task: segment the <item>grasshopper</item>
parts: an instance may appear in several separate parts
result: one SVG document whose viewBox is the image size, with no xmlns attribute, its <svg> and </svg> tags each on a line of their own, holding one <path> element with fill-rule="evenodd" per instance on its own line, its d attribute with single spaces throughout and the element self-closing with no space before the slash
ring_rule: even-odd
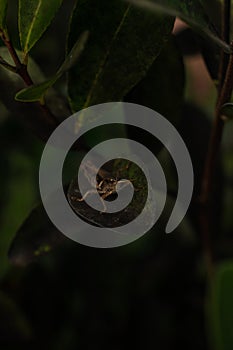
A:
<svg viewBox="0 0 233 350">
<path fill-rule="evenodd" d="M 106 206 L 104 200 L 113 195 L 118 193 L 117 192 L 116 188 L 118 184 L 124 185 L 119 189 L 122 189 L 131 182 L 125 179 L 121 180 L 116 177 L 111 176 L 109 172 L 103 169 L 98 170 L 96 166 L 90 161 L 88 161 L 83 164 L 81 168 L 91 187 L 80 199 L 78 196 L 71 196 L 71 200 L 81 202 L 85 200 L 89 195 L 96 193 L 96 189 L 100 196 L 103 206 L 103 211 L 101 212 L 106 212 Z M 96 178 L 92 174 L 97 174 Z M 128 169 L 129 165 L 125 168 Z M 77 189 L 75 192 L 79 192 Z"/>
</svg>

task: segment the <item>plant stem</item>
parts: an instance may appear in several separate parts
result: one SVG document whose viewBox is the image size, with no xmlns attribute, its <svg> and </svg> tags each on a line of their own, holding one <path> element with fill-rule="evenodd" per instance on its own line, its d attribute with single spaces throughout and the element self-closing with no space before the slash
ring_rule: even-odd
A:
<svg viewBox="0 0 233 350">
<path fill-rule="evenodd" d="M 16 73 L 23 79 L 24 83 L 28 86 L 30 86 L 34 84 L 29 74 L 27 69 L 27 65 L 23 64 L 20 60 L 18 55 L 10 40 L 4 31 L 0 30 L 0 34 L 1 38 L 8 50 L 14 62 L 15 66 L 15 73 Z M 39 107 L 43 113 L 45 119 L 49 124 L 54 125 L 54 129 L 58 124 L 58 122 L 56 118 L 47 107 L 45 104 L 37 103 Z"/>
<path fill-rule="evenodd" d="M 0 56 L 0 65 L 1 65 L 11 71 L 15 73 L 17 72 L 16 66 L 15 68 L 13 65 L 11 65 Z"/>
<path fill-rule="evenodd" d="M 216 105 L 215 116 L 208 148 L 202 184 L 200 222 L 202 232 L 204 251 L 208 276 L 211 278 L 213 274 L 213 262 L 211 242 L 212 221 L 211 212 L 211 195 L 213 188 L 214 177 L 217 160 L 221 144 L 225 119 L 222 114 L 221 110 L 222 106 L 230 100 L 233 88 L 233 56 L 232 52 L 228 58 L 222 51 L 219 70 L 219 84 L 218 97 Z M 230 27 L 230 14 L 231 0 L 225 0 L 224 3 L 222 30 L 222 39 L 229 43 Z M 231 44 L 231 49 L 233 49 L 233 41 Z"/>
<path fill-rule="evenodd" d="M 202 200 L 204 203 L 208 202 L 211 193 L 212 187 L 213 177 L 218 153 L 221 143 L 225 117 L 224 119 L 221 113 L 221 109 L 222 105 L 226 103 L 230 100 L 233 88 L 233 54 L 231 54 L 230 57 L 226 73 L 226 75 L 222 90 L 220 92 L 218 100 L 216 107 L 215 118 L 214 122 L 211 136 L 209 146 L 204 174 L 202 190 Z M 233 48 L 233 43 L 231 43 L 231 47 Z"/>
<path fill-rule="evenodd" d="M 221 32 L 221 36 L 223 40 L 227 43 L 231 42 L 230 41 L 230 30 L 231 10 L 231 0 L 225 0 L 223 5 L 221 27 L 222 25 Z M 229 55 L 227 54 L 222 50 L 221 53 L 219 69 L 219 93 L 221 90 L 223 85 L 227 67 L 228 65 Z"/>
<path fill-rule="evenodd" d="M 21 62 L 16 51 L 13 46 L 10 40 L 5 34 L 2 30 L 1 35 L 1 37 L 11 56 L 15 64 L 17 74 L 19 74 L 24 81 L 27 86 L 33 85 L 33 82 L 27 70 L 27 66 L 21 63 Z"/>
</svg>

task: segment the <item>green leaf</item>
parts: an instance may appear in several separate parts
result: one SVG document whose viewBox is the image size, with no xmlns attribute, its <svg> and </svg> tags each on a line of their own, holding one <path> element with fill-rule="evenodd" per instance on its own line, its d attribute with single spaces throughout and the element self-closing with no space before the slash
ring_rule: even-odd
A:
<svg viewBox="0 0 233 350">
<path fill-rule="evenodd" d="M 91 105 L 99 103 L 121 100 L 145 75 L 148 69 L 159 54 L 164 43 L 167 39 L 172 30 L 174 20 L 166 16 L 158 16 L 144 11 L 126 3 L 115 0 L 111 1 L 105 0 L 101 0 L 97 2 L 93 0 L 82 0 L 77 2 L 77 6 L 74 11 L 71 23 L 68 44 L 69 49 L 84 30 L 90 30 L 90 38 L 85 51 L 80 60 L 80 64 L 70 71 L 68 77 L 68 88 L 71 106 L 74 111 L 80 110 Z"/>
<path fill-rule="evenodd" d="M 18 93 L 17 93 L 15 97 L 16 101 L 29 102 L 40 101 L 43 96 L 48 89 L 56 82 L 57 78 L 55 77 L 53 77 L 53 78 L 38 85 L 33 85 L 32 87 L 23 89 Z"/>
<path fill-rule="evenodd" d="M 29 147 L 32 151 L 32 145 L 30 142 L 30 137 L 25 132 L 24 136 L 20 135 L 23 133 L 18 124 L 16 124 L 17 132 L 19 134 L 17 140 L 24 137 L 27 142 L 27 146 L 23 144 L 23 140 L 21 140 L 22 148 L 18 150 L 20 143 L 19 141 L 15 141 L 15 133 L 13 124 L 6 123 L 6 125 L 1 127 L 1 133 L 0 137 L 4 145 L 3 149 L 1 151 L 1 161 L 0 165 L 4 172 L 2 170 L 1 183 L 1 189 L 2 199 L 0 204 L 1 208 L 0 213 L 0 230 L 1 234 L 0 239 L 0 279 L 2 278 L 9 268 L 9 262 L 7 256 L 7 252 L 13 237 L 22 220 L 30 209 L 37 198 L 35 189 L 36 185 L 34 165 L 32 161 L 36 158 L 35 153 L 32 158 L 25 150 Z M 36 163 L 39 164 L 39 158 Z"/>
<path fill-rule="evenodd" d="M 7 10 L 8 0 L 0 0 L 0 30 L 2 30 L 6 28 L 6 18 Z"/>
<path fill-rule="evenodd" d="M 47 140 L 52 131 L 56 128 L 58 122 L 49 118 L 45 118 L 43 113 L 40 107 L 36 104 L 28 104 L 16 101 L 15 96 L 18 91 L 23 89 L 25 85 L 21 78 L 16 74 L 0 66 L 0 86 L 2 87 L 0 97 L 0 99 L 12 114 L 12 116 L 18 120 L 20 120 L 30 128 L 38 136 L 44 140 Z M 36 63 L 29 56 L 28 61 L 28 70 L 30 75 L 35 82 L 39 83 L 45 80 L 44 76 Z M 0 56 L 4 59 L 11 64 L 13 64 L 12 60 L 6 47 L 0 47 Z M 54 100 L 55 91 L 49 91 L 46 101 L 49 108 L 51 99 Z M 70 115 L 70 111 L 65 112 L 62 110 L 63 118 Z M 60 110 L 61 101 L 57 105 Z M 22 52 L 16 52 L 21 56 Z M 54 113 L 54 107 L 53 110 Z"/>
<path fill-rule="evenodd" d="M 23 341 L 28 341 L 32 336 L 32 328 L 28 320 L 25 315 L 22 311 L 20 307 L 16 304 L 15 300 L 10 297 L 6 294 L 0 291 L 0 326 L 1 342 L 2 344 L 11 343 L 13 339 L 18 344 Z"/>
<path fill-rule="evenodd" d="M 180 18 L 201 34 L 207 36 L 228 53 L 232 52 L 231 51 L 230 46 L 220 38 L 220 36 L 216 28 L 216 26 L 209 17 L 207 10 L 207 5 L 206 0 L 192 0 L 194 1 L 186 0 L 126 0 L 129 2 L 154 12 L 160 12 L 168 14 L 168 15 L 180 17 Z"/>
<path fill-rule="evenodd" d="M 233 331 L 232 333 L 233 320 L 233 261 L 227 261 L 218 265 L 211 287 L 209 304 L 207 310 L 208 311 L 207 315 L 209 323 L 210 339 L 213 346 L 216 350 L 231 350 L 233 347 Z"/>
<path fill-rule="evenodd" d="M 86 46 L 88 38 L 89 38 L 89 31 L 84 31 L 80 36 L 74 45 L 69 54 L 68 54 L 66 59 L 60 68 L 58 72 L 58 73 L 60 76 L 70 70 L 77 62 L 84 50 Z"/>
<path fill-rule="evenodd" d="M 23 52 L 26 54 L 28 53 L 40 38 L 50 24 L 61 4 L 63 0 L 19 0 L 19 27 L 20 39 Z"/>
<path fill-rule="evenodd" d="M 47 214 L 44 209 L 43 205 L 38 205 L 30 214 L 18 231 L 11 245 L 8 256 L 10 260 L 14 265 L 23 266 L 28 264 L 39 257 L 48 253 L 56 246 L 62 243 L 66 239 L 64 235 L 62 235 L 50 221 Z"/>
<path fill-rule="evenodd" d="M 74 66 L 84 49 L 88 38 L 88 33 L 86 30 L 80 37 L 58 71 L 53 77 L 46 81 L 40 84 L 37 84 L 22 90 L 16 94 L 15 99 L 22 102 L 31 102 L 40 101 L 43 97 L 48 89 L 54 85 L 61 76 Z"/>
<path fill-rule="evenodd" d="M 181 118 L 182 107 L 183 103 L 184 83 L 184 67 L 182 58 L 176 45 L 174 38 L 171 37 L 159 56 L 152 65 L 145 76 L 125 97 L 124 101 L 137 104 L 143 105 L 152 109 L 163 115 L 167 119 L 174 125 L 177 126 Z M 148 135 L 147 137 L 143 139 L 143 143 L 155 153 L 160 150 L 162 146 L 160 142 L 155 140 L 153 136 Z M 129 134 L 128 136 L 141 143 L 142 133 L 134 129 L 129 129 Z"/>
</svg>

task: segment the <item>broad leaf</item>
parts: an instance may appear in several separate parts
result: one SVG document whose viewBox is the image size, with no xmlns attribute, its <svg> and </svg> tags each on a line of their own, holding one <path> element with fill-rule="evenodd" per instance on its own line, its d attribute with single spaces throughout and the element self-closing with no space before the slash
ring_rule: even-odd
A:
<svg viewBox="0 0 233 350">
<path fill-rule="evenodd" d="M 0 324 L 1 344 L 14 344 L 19 344 L 24 341 L 25 342 L 30 340 L 32 336 L 32 328 L 27 318 L 19 306 L 17 305 L 16 300 L 13 299 L 8 295 L 0 291 Z"/>
<path fill-rule="evenodd" d="M 85 30 L 90 30 L 90 37 L 85 51 L 80 60 L 80 64 L 69 72 L 68 81 L 68 87 L 71 105 L 73 112 L 95 104 L 113 101 L 119 101 L 144 77 L 147 71 L 155 59 L 159 54 L 163 45 L 171 31 L 173 26 L 173 19 L 162 16 L 155 16 L 151 14 L 119 0 L 107 1 L 109 0 L 101 0 L 97 2 L 93 0 L 82 0 L 77 2 L 77 6 L 74 11 L 69 34 L 68 47 L 70 49 L 81 33 Z"/>
<path fill-rule="evenodd" d="M 40 38 L 50 24 L 61 4 L 63 0 L 19 0 L 19 28 L 20 38 L 22 49 L 26 55 Z"/>
<path fill-rule="evenodd" d="M 8 0 L 0 0 L 0 30 L 1 30 L 5 29 L 6 25 L 5 20 L 6 22 L 6 18 L 7 10 Z"/>
<path fill-rule="evenodd" d="M 233 347 L 233 334 L 232 330 L 233 320 L 233 297 L 232 299 L 233 291 L 233 261 L 227 261 L 227 262 L 220 264 L 217 269 L 211 288 L 211 293 L 208 308 L 208 313 L 207 315 L 209 323 L 210 339 L 211 345 L 217 350 L 231 350 Z"/>
<path fill-rule="evenodd" d="M 228 53 L 230 53 L 230 46 L 221 39 L 215 24 L 211 20 L 208 15 L 206 1 L 200 0 L 192 0 L 194 1 L 186 0 L 126 0 L 129 2 L 153 12 L 160 12 L 179 17 L 195 29 L 201 34 L 207 36 Z"/>
<path fill-rule="evenodd" d="M 184 84 L 184 70 L 183 61 L 175 42 L 174 38 L 171 38 L 165 46 L 159 56 L 152 65 L 145 76 L 126 96 L 124 100 L 127 102 L 143 105 L 152 109 L 163 115 L 167 119 L 174 125 L 177 126 L 181 118 L 183 100 Z M 134 128 L 128 128 L 128 135 L 138 142 L 142 142 L 155 153 L 161 150 L 162 144 L 152 136 L 142 137 L 141 131 Z"/>
<path fill-rule="evenodd" d="M 60 244 L 65 240 L 65 236 L 61 234 L 51 222 L 49 218 L 42 205 L 38 205 L 30 214 L 18 231 L 11 245 L 9 252 L 9 259 L 13 264 L 21 266 L 26 265 L 41 256 L 48 253 L 56 246 Z"/>
<path fill-rule="evenodd" d="M 48 89 L 54 85 L 61 76 L 74 66 L 84 49 L 86 42 L 88 38 L 88 33 L 87 31 L 82 34 L 78 40 L 62 65 L 56 74 L 51 78 L 43 83 L 31 86 L 22 90 L 16 94 L 15 99 L 18 101 L 29 102 L 40 101 L 43 97 Z"/>
</svg>

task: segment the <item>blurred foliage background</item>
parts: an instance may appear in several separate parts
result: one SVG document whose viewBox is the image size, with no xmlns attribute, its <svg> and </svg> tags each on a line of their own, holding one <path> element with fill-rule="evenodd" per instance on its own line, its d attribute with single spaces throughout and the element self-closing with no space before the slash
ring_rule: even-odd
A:
<svg viewBox="0 0 233 350">
<path fill-rule="evenodd" d="M 195 184 L 193 200 L 186 217 L 176 231 L 167 236 L 163 231 L 175 200 L 177 185 L 176 169 L 168 153 L 158 144 L 133 129 L 127 130 L 128 134 L 146 145 L 156 153 L 166 174 L 170 194 L 162 217 L 153 229 L 139 240 L 127 246 L 108 250 L 85 247 L 67 239 L 57 231 L 46 217 L 43 208 L 39 206 L 38 169 L 44 144 L 17 116 L 17 109 L 9 108 L 6 98 L 11 92 L 11 86 L 1 79 L 2 89 L 0 93 L 0 138 L 1 146 L 0 169 L 1 190 L 0 205 L 0 348 L 4 350 L 19 349 L 110 349 L 114 350 L 132 348 L 155 349 L 218 349 L 229 350 L 233 348 L 233 306 L 232 302 L 233 282 L 233 222 L 232 218 L 233 196 L 233 143 L 232 139 L 233 125 L 231 121 L 226 124 L 219 163 L 215 178 L 212 246 L 216 273 L 212 281 L 207 280 L 198 217 L 198 197 L 217 94 L 215 85 L 201 54 L 199 37 L 178 20 L 175 24 L 173 33 L 144 77 L 124 96 L 124 100 L 148 106 L 163 114 L 175 125 L 186 143 L 192 158 L 195 176 Z M 71 13 L 75 0 L 65 0 L 51 25 L 30 54 L 46 77 L 54 75 L 66 56 L 66 40 Z M 20 49 L 17 25 L 17 1 L 10 0 L 7 20 L 14 47 Z M 55 86 L 59 99 L 67 99 L 67 79 L 63 76 Z M 92 146 L 93 138 L 89 136 L 86 143 Z"/>
</svg>

